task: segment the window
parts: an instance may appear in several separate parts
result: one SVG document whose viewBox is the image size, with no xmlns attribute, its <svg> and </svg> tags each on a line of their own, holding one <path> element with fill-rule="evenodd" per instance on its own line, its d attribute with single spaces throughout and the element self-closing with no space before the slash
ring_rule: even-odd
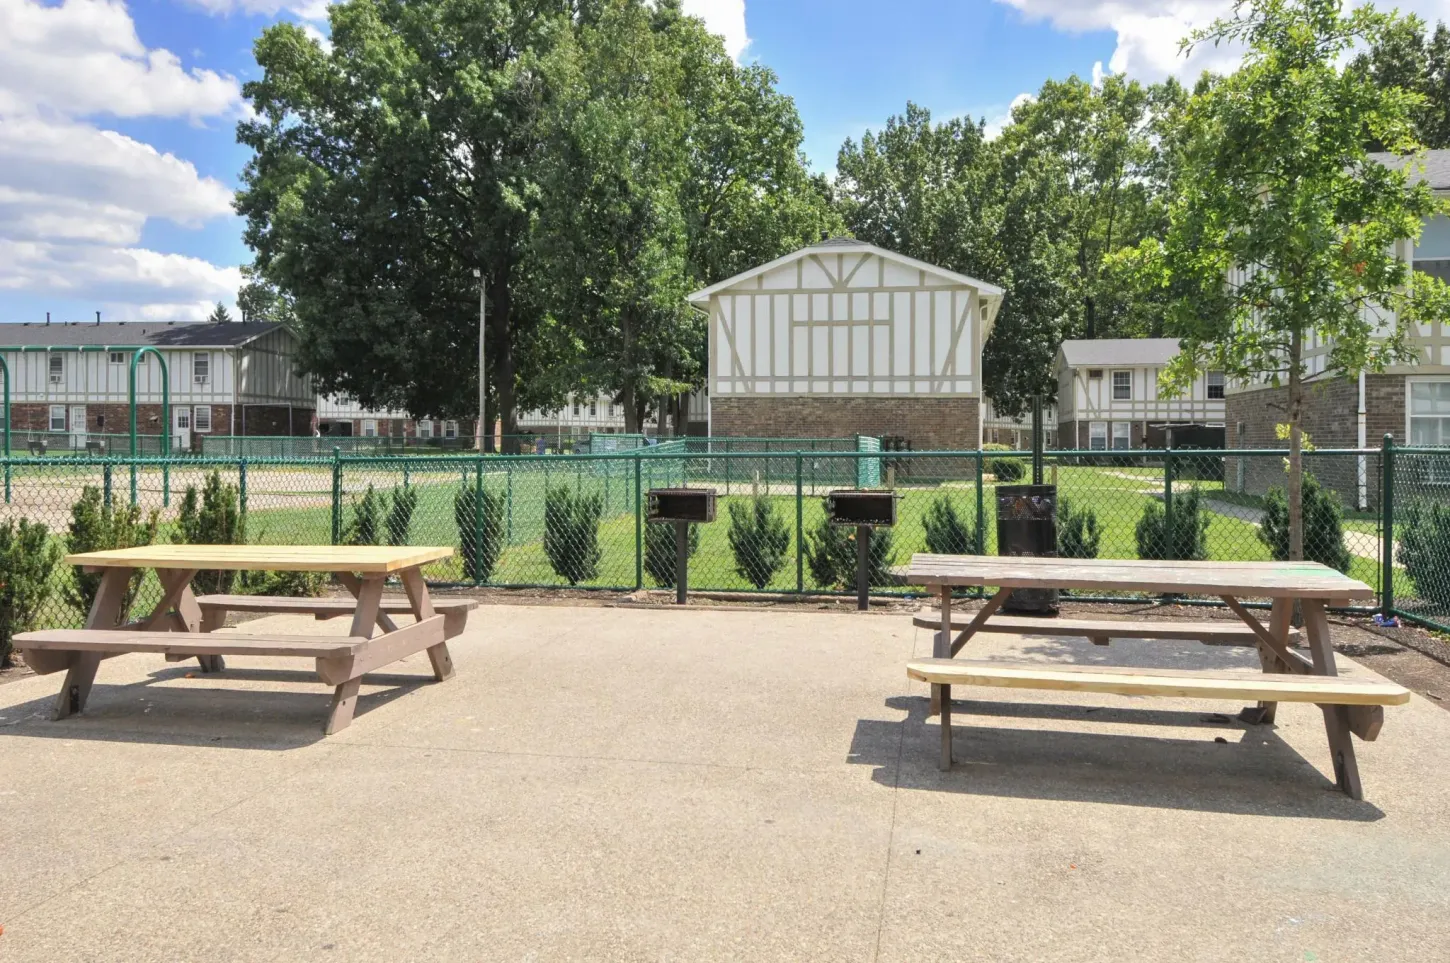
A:
<svg viewBox="0 0 1450 963">
<path fill-rule="evenodd" d="M 198 432 L 210 432 L 212 429 L 211 409 L 209 405 L 200 405 L 194 407 L 194 415 L 193 422 L 194 430 Z"/>
<path fill-rule="evenodd" d="M 1112 422 L 1112 450 L 1129 450 L 1131 446 L 1131 422 Z"/>
<path fill-rule="evenodd" d="M 1225 377 L 1223 373 L 1219 372 L 1209 372 L 1207 375 L 1207 398 L 1211 400 L 1220 400 L 1225 398 Z"/>
<path fill-rule="evenodd" d="M 192 356 L 193 384 L 203 385 L 209 383 L 210 356 L 209 352 L 194 352 Z"/>
<path fill-rule="evenodd" d="M 1410 445 L 1432 447 L 1450 446 L 1450 379 L 1444 380 L 1413 380 L 1409 382 L 1408 435 Z"/>
<path fill-rule="evenodd" d="M 1108 426 L 1106 422 L 1090 422 L 1089 427 L 1089 450 L 1096 451 L 1107 450 L 1107 436 Z"/>
<path fill-rule="evenodd" d="M 581 407 L 579 402 L 575 401 L 572 405 L 572 412 L 573 416 L 578 417 L 581 412 Z"/>
<path fill-rule="evenodd" d="M 459 425 L 457 421 L 446 421 L 444 424 L 444 437 L 448 439 L 454 439 L 458 437 Z"/>
<path fill-rule="evenodd" d="M 66 429 L 66 409 L 64 405 L 51 405 L 49 408 L 49 430 L 53 432 L 64 432 Z"/>
<path fill-rule="evenodd" d="M 589 415 L 593 417 L 597 416 L 597 401 L 591 401 L 589 405 Z"/>
<path fill-rule="evenodd" d="M 59 384 L 63 382 L 64 364 L 64 357 L 60 354 L 53 353 L 49 355 L 48 363 L 49 367 L 49 382 L 52 384 Z"/>
<path fill-rule="evenodd" d="M 417 426 L 417 437 L 421 439 L 429 439 L 433 437 L 433 421 L 429 419 L 423 419 L 418 421 Z"/>
<path fill-rule="evenodd" d="M 374 419 L 363 419 L 361 431 L 363 437 L 375 437 L 377 434 L 377 421 Z"/>
<path fill-rule="evenodd" d="M 1117 401 L 1132 400 L 1132 371 L 1112 371 L 1112 400 Z"/>
<path fill-rule="evenodd" d="M 610 417 L 616 416 L 617 412 L 617 407 L 616 403 L 612 402 L 609 404 L 608 413 Z"/>
<path fill-rule="evenodd" d="M 1413 266 L 1414 270 L 1439 279 L 1450 283 L 1450 259 L 1439 259 L 1423 260 L 1415 259 Z"/>
<path fill-rule="evenodd" d="M 1091 380 L 1101 380 L 1103 376 L 1103 369 L 1089 369 L 1088 374 L 1088 378 Z"/>
<path fill-rule="evenodd" d="M 124 364 L 126 361 L 126 353 L 121 351 L 112 351 L 108 353 L 109 364 Z"/>
</svg>

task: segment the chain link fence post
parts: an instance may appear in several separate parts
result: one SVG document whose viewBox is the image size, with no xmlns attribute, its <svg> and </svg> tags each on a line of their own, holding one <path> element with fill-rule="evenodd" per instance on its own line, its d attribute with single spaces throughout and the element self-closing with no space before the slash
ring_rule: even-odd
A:
<svg viewBox="0 0 1450 963">
<path fill-rule="evenodd" d="M 644 515 L 643 508 L 641 449 L 636 449 L 633 456 L 634 490 L 635 546 L 635 591 L 643 590 L 643 561 L 644 557 L 643 536 Z"/>
<path fill-rule="evenodd" d="M 342 525 L 342 468 L 340 460 L 340 448 L 334 445 L 333 452 L 331 533 L 332 545 L 341 543 Z"/>
<path fill-rule="evenodd" d="M 484 528 L 485 523 L 484 508 L 484 455 L 480 452 L 477 456 L 475 481 L 474 516 L 474 572 L 470 574 L 475 585 L 481 585 L 483 580 Z"/>
<path fill-rule="evenodd" d="M 106 508 L 112 507 L 112 491 L 113 487 L 112 470 L 112 464 L 108 461 L 103 467 L 103 503 Z M 134 488 L 133 486 L 132 504 L 135 504 L 134 495 Z M 134 477 L 134 462 L 133 464 L 133 479 Z"/>
<path fill-rule="evenodd" d="M 1165 555 L 1170 556 L 1175 554 L 1173 498 L 1173 449 L 1167 448 L 1164 452 L 1163 470 L 1164 474 L 1164 527 L 1163 546 Z"/>
<path fill-rule="evenodd" d="M 238 485 L 239 513 L 244 519 L 247 513 L 248 499 L 248 470 L 247 461 L 244 457 L 239 460 L 238 467 Z"/>
<path fill-rule="evenodd" d="M 1381 592 L 1380 607 L 1383 615 L 1391 615 L 1395 606 L 1394 587 L 1394 468 L 1394 442 L 1392 434 L 1386 433 L 1383 438 L 1381 456 L 1382 465 L 1381 500 L 1382 517 L 1381 522 Z"/>
<path fill-rule="evenodd" d="M 986 555 L 985 542 L 986 538 L 985 519 L 984 474 L 984 451 L 979 448 L 975 453 L 976 509 L 976 543 L 975 550 L 978 555 Z"/>
<path fill-rule="evenodd" d="M 795 458 L 796 543 L 796 592 L 804 592 L 804 557 L 805 553 L 804 538 L 803 509 L 803 453 L 797 450 Z"/>
</svg>

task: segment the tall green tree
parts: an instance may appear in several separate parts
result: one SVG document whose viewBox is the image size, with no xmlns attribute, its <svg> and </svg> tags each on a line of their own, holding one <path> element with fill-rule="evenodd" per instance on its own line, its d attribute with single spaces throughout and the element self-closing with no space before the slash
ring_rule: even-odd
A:
<svg viewBox="0 0 1450 963">
<path fill-rule="evenodd" d="M 370 407 L 394 407 L 429 416 L 468 413 L 476 408 L 479 283 L 487 283 L 490 409 L 501 414 L 507 434 L 516 431 L 516 408 L 554 401 L 550 380 L 538 375 L 554 360 L 543 314 L 530 299 L 528 251 L 539 202 L 537 122 L 545 97 L 538 61 L 571 29 L 578 4 L 565 0 L 351 0 L 329 7 L 332 49 L 324 50 L 293 23 L 279 23 L 265 29 L 253 47 L 262 75 L 242 91 L 256 114 L 238 125 L 238 140 L 252 151 L 236 201 L 259 278 L 284 295 L 295 317 L 301 364 L 324 392 L 351 395 Z"/>
<path fill-rule="evenodd" d="M 221 302 L 217 302 L 213 310 L 207 319 L 207 323 L 230 323 L 234 320 L 231 314 Z"/>
<path fill-rule="evenodd" d="M 1412 270 L 1395 252 L 1420 234 L 1424 219 L 1444 208 L 1425 184 L 1410 184 L 1410 164 L 1379 164 L 1365 152 L 1371 137 L 1403 155 L 1418 151 L 1413 116 L 1421 98 L 1398 87 L 1378 85 L 1361 70 L 1337 66 L 1345 54 L 1361 44 L 1374 48 L 1399 19 L 1364 6 L 1345 14 L 1338 0 L 1244 0 L 1232 15 L 1189 37 L 1184 46 L 1232 41 L 1249 48 L 1241 67 L 1231 76 L 1201 87 L 1182 113 L 1182 156 L 1164 238 L 1145 240 L 1133 257 L 1152 289 L 1168 293 L 1170 333 L 1182 337 L 1182 350 L 1165 372 L 1165 387 L 1180 391 L 1203 370 L 1220 370 L 1241 383 L 1287 385 L 1289 558 L 1303 559 L 1302 427 L 1310 344 L 1327 345 L 1321 370 L 1330 375 L 1378 369 L 1407 355 L 1414 324 L 1450 317 L 1450 300 L 1444 283 Z"/>
<path fill-rule="evenodd" d="M 1423 99 L 1412 111 L 1418 139 L 1429 149 L 1450 148 L 1450 30 L 1443 21 L 1437 23 L 1432 33 L 1428 33 L 1424 22 L 1413 16 L 1407 16 L 1386 27 L 1369 50 L 1356 57 L 1353 67 L 1366 73 L 1376 84 L 1386 87 L 1394 86 L 1419 94 Z M 1372 149 L 1383 150 L 1386 144 L 1371 134 Z"/>
</svg>

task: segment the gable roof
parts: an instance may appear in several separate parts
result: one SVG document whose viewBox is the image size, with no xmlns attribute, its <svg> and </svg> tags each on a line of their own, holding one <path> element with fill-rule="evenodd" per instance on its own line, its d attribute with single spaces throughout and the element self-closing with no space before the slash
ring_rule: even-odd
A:
<svg viewBox="0 0 1450 963">
<path fill-rule="evenodd" d="M 135 346 L 211 348 L 239 347 L 284 327 L 278 322 L 237 322 L 220 324 L 204 322 L 137 322 L 30 322 L 0 323 L 0 348 L 14 347 Z"/>
<path fill-rule="evenodd" d="M 1368 155 L 1373 160 L 1386 166 L 1403 166 L 1413 163 L 1415 168 L 1411 171 L 1410 180 L 1412 184 L 1428 182 L 1432 190 L 1450 190 L 1450 150 L 1445 149 L 1425 150 L 1423 157 L 1399 155 L 1387 152 L 1375 152 Z"/>
<path fill-rule="evenodd" d="M 1063 342 L 1060 350 L 1064 363 L 1070 367 L 1098 366 L 1107 367 L 1115 366 L 1120 367 L 1166 365 L 1180 350 L 1179 340 L 1170 338 L 1150 339 L 1115 339 L 1069 340 Z"/>
<path fill-rule="evenodd" d="M 833 254 L 852 253 L 872 254 L 915 270 L 925 271 L 950 283 L 973 287 L 990 299 L 1000 299 L 1004 293 L 999 286 L 935 266 L 849 237 L 836 237 L 805 247 L 742 273 L 690 294 L 686 300 L 693 304 L 704 304 L 716 293 L 736 286 L 757 276 L 813 254 L 828 251 Z"/>
</svg>

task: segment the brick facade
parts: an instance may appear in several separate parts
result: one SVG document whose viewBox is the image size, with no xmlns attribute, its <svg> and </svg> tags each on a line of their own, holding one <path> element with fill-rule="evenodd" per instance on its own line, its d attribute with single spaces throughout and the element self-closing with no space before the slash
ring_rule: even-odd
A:
<svg viewBox="0 0 1450 963">
<path fill-rule="evenodd" d="M 718 437 L 801 438 L 842 438 L 857 435 L 901 437 L 915 450 L 975 451 L 979 440 L 980 403 L 977 398 L 954 397 L 751 396 L 711 398 L 711 432 Z"/>
<path fill-rule="evenodd" d="M 1307 385 L 1302 426 L 1316 449 L 1350 449 L 1358 447 L 1358 379 L 1336 378 Z M 1276 438 L 1275 426 L 1287 420 L 1288 388 L 1262 388 L 1230 395 L 1227 400 L 1226 429 L 1228 448 L 1270 449 L 1288 446 Z M 1402 442 L 1404 432 L 1406 387 L 1404 375 L 1367 374 L 1365 378 L 1366 400 L 1366 447 L 1379 448 L 1385 433 Z M 1225 485 L 1232 489 L 1240 488 L 1250 494 L 1263 494 L 1271 486 L 1283 486 L 1283 466 L 1280 458 L 1227 458 L 1225 466 Z M 1355 505 L 1358 495 L 1359 459 L 1350 456 L 1307 459 L 1308 466 L 1324 486 L 1338 492 L 1346 507 Z M 1371 505 L 1378 501 L 1378 459 L 1370 458 L 1366 467 L 1366 495 Z"/>
<path fill-rule="evenodd" d="M 213 404 L 211 408 L 211 431 L 205 432 L 193 431 L 193 447 L 199 447 L 198 434 L 225 435 L 231 433 L 253 435 L 288 435 L 289 409 L 284 405 L 238 405 L 237 420 L 232 424 L 232 405 Z M 93 435 L 128 435 L 130 430 L 130 405 L 115 403 L 87 403 L 85 433 Z M 19 403 L 11 406 L 12 432 L 50 432 L 50 403 Z M 157 435 L 163 433 L 164 408 L 159 404 L 137 404 L 137 435 Z M 310 436 L 313 408 L 294 407 L 290 409 L 291 435 Z M 66 404 L 66 433 L 77 433 L 78 427 L 70 423 L 72 405 Z M 245 407 L 245 432 L 243 428 L 243 407 Z M 194 412 L 200 406 L 186 406 Z"/>
</svg>

